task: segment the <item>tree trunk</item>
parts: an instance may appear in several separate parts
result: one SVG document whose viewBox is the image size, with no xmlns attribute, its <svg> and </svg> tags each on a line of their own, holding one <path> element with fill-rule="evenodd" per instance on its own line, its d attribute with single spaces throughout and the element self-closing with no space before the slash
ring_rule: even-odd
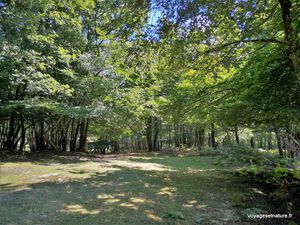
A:
<svg viewBox="0 0 300 225">
<path fill-rule="evenodd" d="M 266 148 L 270 149 L 268 150 L 273 149 L 272 138 L 272 133 L 270 130 L 269 134 L 268 139 L 267 143 L 268 141 L 268 147 Z"/>
<path fill-rule="evenodd" d="M 292 1 L 290 0 L 279 0 L 279 1 L 281 8 L 282 17 L 284 30 L 285 38 L 287 44 L 289 49 L 289 56 L 291 60 L 295 71 L 299 80 L 300 80 L 300 62 L 299 49 L 297 45 L 296 39 L 296 35 L 292 26 L 291 11 L 292 5 Z"/>
<path fill-rule="evenodd" d="M 77 137 L 79 132 L 79 128 L 80 126 L 79 121 L 77 121 L 74 119 L 73 118 L 72 125 L 71 135 L 70 142 L 70 151 L 74 152 L 75 150 L 76 152 L 76 147 Z"/>
<path fill-rule="evenodd" d="M 280 138 L 279 132 L 277 128 L 274 129 L 275 133 L 277 142 L 279 154 L 282 158 L 283 156 L 283 150 L 281 136 Z"/>
<path fill-rule="evenodd" d="M 19 152 L 22 152 L 24 150 L 26 138 L 26 134 L 25 123 L 24 118 L 21 114 L 21 119 L 20 117 L 21 123 L 21 140 L 19 148 Z"/>
<path fill-rule="evenodd" d="M 263 138 L 261 137 L 259 137 L 258 145 L 260 145 L 257 147 L 262 148 L 263 148 Z"/>
<path fill-rule="evenodd" d="M 213 122 L 211 125 L 211 146 L 214 148 L 218 147 L 217 146 L 217 144 L 215 138 L 215 127 Z"/>
<path fill-rule="evenodd" d="M 159 124 L 158 118 L 151 116 L 148 118 L 147 125 L 146 134 L 147 138 L 148 148 L 149 152 L 156 151 L 154 150 L 159 150 L 158 136 L 159 130 Z"/>
<path fill-rule="evenodd" d="M 79 151 L 86 151 L 87 149 L 87 136 L 88 126 L 89 122 L 88 119 L 85 119 L 81 122 L 80 129 L 79 146 Z"/>
<path fill-rule="evenodd" d="M 196 140 L 196 146 L 200 149 L 202 149 L 204 147 L 205 141 L 205 130 L 206 129 L 197 127 L 196 130 L 195 138 Z"/>
<path fill-rule="evenodd" d="M 250 142 L 250 144 L 251 148 L 255 148 L 255 146 L 254 137 L 251 137 Z"/>
<path fill-rule="evenodd" d="M 235 125 L 234 130 L 236 142 L 237 145 L 241 144 L 240 143 L 238 131 L 238 127 L 239 126 Z"/>
<path fill-rule="evenodd" d="M 168 147 L 170 150 L 172 142 L 171 135 L 171 125 L 168 125 Z"/>
<path fill-rule="evenodd" d="M 188 148 L 192 147 L 192 129 L 193 131 L 192 126 L 187 126 L 186 131 L 186 141 L 187 139 L 186 143 L 187 141 L 187 146 Z"/>
<path fill-rule="evenodd" d="M 186 132 L 187 130 L 185 126 L 183 124 L 181 127 L 182 140 L 182 144 L 184 145 L 188 144 L 187 143 L 186 136 L 187 138 Z"/>
<path fill-rule="evenodd" d="M 179 147 L 180 145 L 179 137 L 178 132 L 178 126 L 175 122 L 174 125 L 174 139 L 175 147 Z"/>
</svg>

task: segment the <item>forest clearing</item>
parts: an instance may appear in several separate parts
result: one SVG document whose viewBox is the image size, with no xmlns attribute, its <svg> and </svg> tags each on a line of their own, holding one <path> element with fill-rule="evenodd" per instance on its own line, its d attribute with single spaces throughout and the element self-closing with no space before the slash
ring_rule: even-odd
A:
<svg viewBox="0 0 300 225">
<path fill-rule="evenodd" d="M 293 225 L 300 224 L 300 0 L 63 0 L 0 0 L 0 225 L 44 224 L 71 225 L 123 224 L 204 225 L 216 224 Z"/>
<path fill-rule="evenodd" d="M 22 160 L 6 162 L 1 166 L 1 200 L 0 213 L 3 224 L 159 224 L 262 224 L 260 219 L 250 219 L 246 216 L 257 208 L 272 214 L 281 213 L 286 210 L 280 201 L 271 202 L 267 196 L 268 190 L 261 190 L 254 185 L 242 183 L 230 173 L 238 168 L 217 166 L 218 156 L 171 154 L 141 154 L 110 155 L 106 157 L 74 156 L 52 156 L 40 157 L 34 160 Z M 286 219 L 264 220 L 264 224 L 287 224 Z"/>
</svg>

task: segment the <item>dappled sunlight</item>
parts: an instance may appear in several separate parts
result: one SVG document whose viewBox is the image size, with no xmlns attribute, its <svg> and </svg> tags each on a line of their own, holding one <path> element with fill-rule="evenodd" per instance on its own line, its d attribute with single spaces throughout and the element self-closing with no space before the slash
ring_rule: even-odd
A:
<svg viewBox="0 0 300 225">
<path fill-rule="evenodd" d="M 94 215 L 100 213 L 100 209 L 89 210 L 83 207 L 82 205 L 78 204 L 73 204 L 69 205 L 65 205 L 63 209 L 59 211 L 66 213 L 74 213 L 90 215 Z"/>
<path fill-rule="evenodd" d="M 111 159 L 113 160 L 106 161 L 105 165 L 107 166 L 111 166 L 124 167 L 130 169 L 137 169 L 145 171 L 173 171 L 171 168 L 161 164 L 156 163 L 140 162 L 133 161 L 121 160 Z"/>
<path fill-rule="evenodd" d="M 103 173 L 104 174 L 106 173 L 121 170 L 118 168 L 114 168 L 109 165 L 108 165 L 105 163 L 100 161 L 98 162 L 87 162 L 79 164 L 80 165 L 73 164 L 70 166 L 74 166 L 76 169 L 67 172 L 74 174 L 73 175 L 89 176 L 86 174 L 90 174 L 95 173 L 99 174 Z M 66 168 L 65 166 L 62 168 Z"/>
<path fill-rule="evenodd" d="M 139 208 L 137 205 L 132 203 L 126 203 L 128 202 L 124 203 L 121 203 L 120 206 L 126 208 L 136 210 L 140 209 Z"/>
<path fill-rule="evenodd" d="M 194 205 L 198 202 L 195 200 L 191 200 L 186 203 L 182 205 L 184 206 L 183 207 L 189 208 L 194 207 L 196 206 Z"/>
<path fill-rule="evenodd" d="M 119 206 L 125 208 L 136 210 L 140 209 L 139 208 L 139 205 L 143 204 L 148 206 L 155 203 L 152 201 L 142 197 L 132 197 L 128 199 L 126 198 L 126 194 L 122 193 L 110 194 L 102 193 L 104 194 L 98 194 L 97 197 L 103 204 L 108 205 L 118 203 Z"/>
<path fill-rule="evenodd" d="M 107 199 L 103 202 L 106 204 L 110 204 L 117 203 L 121 201 L 121 199 L 111 198 L 113 199 Z"/>
<path fill-rule="evenodd" d="M 162 218 L 158 216 L 153 212 L 155 211 L 149 210 L 145 210 L 144 212 L 147 218 L 148 218 L 157 222 L 162 222 Z"/>
<path fill-rule="evenodd" d="M 1 183 L 11 183 L 10 187 L 19 186 L 25 186 L 36 183 L 45 182 L 52 182 L 63 183 L 67 182 L 71 180 L 77 180 L 90 178 L 95 175 L 99 176 L 103 175 L 104 176 L 112 172 L 118 171 L 121 169 L 112 166 L 112 165 L 103 164 L 99 162 L 90 162 L 76 163 L 64 163 L 64 164 L 53 162 L 44 165 L 42 164 L 37 164 L 34 162 L 15 162 L 3 163 L 1 166 Z M 98 183 L 97 185 L 102 185 Z"/>
<path fill-rule="evenodd" d="M 148 206 L 150 205 L 154 205 L 156 203 L 152 200 L 140 197 L 133 197 L 129 199 L 132 203 L 137 204 L 144 204 Z"/>
<path fill-rule="evenodd" d="M 70 179 L 70 177 L 60 175 L 59 173 L 48 173 L 50 174 L 45 174 L 37 177 L 36 180 L 39 182 L 54 182 L 61 183 L 68 182 Z"/>
<path fill-rule="evenodd" d="M 58 173 L 48 173 L 50 174 L 46 174 L 39 176 L 40 179 L 52 177 L 50 176 L 56 176 L 60 174 Z"/>
<path fill-rule="evenodd" d="M 189 173 L 194 173 L 203 172 L 214 171 L 217 169 L 197 169 L 189 167 L 187 169 Z"/>
<path fill-rule="evenodd" d="M 91 186 L 89 187 L 99 188 L 107 186 L 112 186 L 113 184 L 113 182 L 107 182 L 101 181 L 100 183 L 97 179 L 97 181 L 92 181 L 87 184 L 85 184 L 86 187 Z"/>
<path fill-rule="evenodd" d="M 8 206 L 0 208 L 5 211 L 7 207 L 13 216 L 17 206 L 23 210 L 37 205 L 38 210 L 31 213 L 25 213 L 25 218 L 31 218 L 31 214 L 40 219 L 42 214 L 54 219 L 48 224 L 56 224 L 56 218 L 60 219 L 61 224 L 160 224 L 195 224 L 195 215 L 202 214 L 204 219 L 216 215 L 224 215 L 211 205 L 221 200 L 225 202 L 223 190 L 223 180 L 219 176 L 219 172 L 213 170 L 211 164 L 200 164 L 213 161 L 209 158 L 202 159 L 167 157 L 157 160 L 153 158 L 144 162 L 138 161 L 132 161 L 127 158 L 91 158 L 92 162 L 84 161 L 58 164 L 36 164 L 29 162 L 24 166 L 14 162 L 15 170 L 6 169 L 6 180 L 9 175 L 8 171 L 17 176 L 17 181 L 30 189 L 22 189 L 17 200 L 23 203 L 21 207 L 15 202 L 16 196 L 14 182 L 2 182 L 4 193 L 8 196 L 5 201 Z M 17 172 L 29 168 L 23 180 L 18 180 L 25 175 Z M 179 220 L 176 216 L 183 214 L 185 220 Z M 32 183 L 25 183 L 24 179 L 28 179 Z M 6 192 L 10 188 L 15 191 Z M 197 171 L 203 171 L 197 175 Z M 41 225 L 45 223 L 41 219 Z M 204 171 L 215 171 L 210 173 Z"/>
<path fill-rule="evenodd" d="M 267 195 L 267 194 L 260 190 L 256 188 L 252 188 L 250 189 L 254 191 L 252 192 L 256 192 L 254 193 L 262 195 Z"/>
<path fill-rule="evenodd" d="M 153 157 L 145 156 L 128 156 L 127 158 L 133 161 L 140 161 L 140 162 L 144 161 L 148 162 L 146 161 L 152 161 L 153 159 Z M 165 159 L 163 157 L 155 156 L 155 160 L 161 160 Z"/>
<path fill-rule="evenodd" d="M 27 191 L 32 190 L 32 188 L 27 186 L 26 184 L 18 185 L 16 185 L 12 183 L 2 183 L 2 180 L 0 183 L 0 190 L 3 191 L 12 191 L 16 192 L 21 191 Z"/>
<path fill-rule="evenodd" d="M 101 202 L 103 202 L 105 204 L 112 204 L 120 202 L 121 200 L 122 199 L 116 197 L 124 197 L 125 195 L 126 194 L 119 195 L 115 194 L 117 195 L 103 194 L 99 194 L 98 196 L 97 194 L 97 199 L 101 200 Z"/>
<path fill-rule="evenodd" d="M 159 189 L 159 191 L 155 194 L 160 195 L 165 195 L 170 197 L 174 195 L 177 190 L 176 188 L 170 187 L 166 187 Z"/>
<path fill-rule="evenodd" d="M 191 200 L 187 201 L 184 205 L 183 203 L 183 207 L 188 208 L 193 208 L 202 209 L 207 207 L 207 205 L 205 204 L 198 204 L 200 203 L 196 200 Z"/>
<path fill-rule="evenodd" d="M 97 195 L 97 198 L 100 199 L 109 199 L 114 198 L 114 196 L 110 194 L 101 194 Z"/>
<path fill-rule="evenodd" d="M 146 201 L 147 200 L 143 198 L 139 198 L 135 197 L 134 198 L 130 198 L 130 201 L 134 203 L 145 203 Z"/>
</svg>

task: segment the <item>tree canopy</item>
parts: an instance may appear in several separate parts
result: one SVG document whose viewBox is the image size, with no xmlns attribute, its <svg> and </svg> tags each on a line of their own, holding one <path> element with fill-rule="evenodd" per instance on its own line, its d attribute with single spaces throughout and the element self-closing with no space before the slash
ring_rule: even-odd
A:
<svg viewBox="0 0 300 225">
<path fill-rule="evenodd" d="M 214 147 L 220 144 L 232 143 L 233 136 L 239 144 L 241 130 L 273 132 L 278 139 L 285 140 L 283 132 L 298 143 L 300 138 L 299 115 L 300 99 L 300 57 L 299 53 L 300 33 L 300 5 L 298 1 L 286 0 L 249 1 L 239 0 L 174 0 L 170 1 L 160 0 L 119 0 L 115 1 L 105 0 L 74 1 L 40 0 L 23 1 L 17 0 L 0 1 L 0 149 L 12 151 L 41 151 L 45 150 L 68 151 L 86 151 L 92 138 L 115 143 L 116 148 L 158 150 L 164 147 L 196 146 L 200 148 L 206 143 Z M 248 144 L 252 136 L 248 134 L 241 140 Z"/>
</svg>

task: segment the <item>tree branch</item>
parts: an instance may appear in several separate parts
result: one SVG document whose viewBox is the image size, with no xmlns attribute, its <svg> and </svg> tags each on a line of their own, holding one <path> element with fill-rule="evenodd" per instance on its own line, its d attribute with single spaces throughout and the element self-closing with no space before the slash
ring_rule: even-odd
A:
<svg viewBox="0 0 300 225">
<path fill-rule="evenodd" d="M 221 50 L 228 47 L 232 45 L 244 43 L 267 43 L 265 44 L 271 43 L 278 44 L 282 44 L 286 45 L 287 43 L 284 41 L 279 40 L 272 38 L 270 39 L 246 39 L 238 40 L 226 43 L 215 47 L 211 48 L 203 53 L 205 53 L 205 54 Z"/>
</svg>

